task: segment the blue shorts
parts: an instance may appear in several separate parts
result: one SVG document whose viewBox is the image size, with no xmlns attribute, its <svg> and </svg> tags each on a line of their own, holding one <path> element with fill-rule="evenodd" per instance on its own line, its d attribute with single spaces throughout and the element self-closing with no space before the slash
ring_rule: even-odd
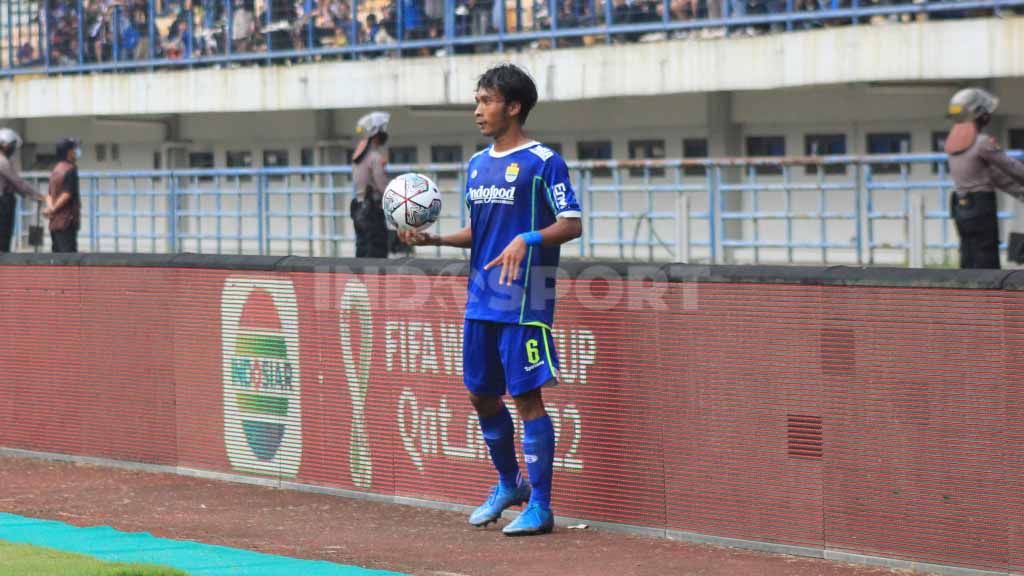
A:
<svg viewBox="0 0 1024 576">
<path fill-rule="evenodd" d="M 469 391 L 478 396 L 501 396 L 507 393 L 512 396 L 519 396 L 549 384 L 556 385 L 558 376 L 558 359 L 549 329 L 540 326 L 512 324 L 466 319 L 464 326 L 463 355 L 463 371 L 464 383 Z"/>
</svg>

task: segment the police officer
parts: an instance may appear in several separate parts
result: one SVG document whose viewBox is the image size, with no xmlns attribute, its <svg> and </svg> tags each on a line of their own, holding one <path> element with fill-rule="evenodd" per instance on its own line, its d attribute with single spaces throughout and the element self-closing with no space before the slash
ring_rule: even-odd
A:
<svg viewBox="0 0 1024 576">
<path fill-rule="evenodd" d="M 387 258 L 389 250 L 389 235 L 382 208 L 382 197 L 388 182 L 385 171 L 386 159 L 385 147 L 388 137 L 388 127 L 390 116 L 387 112 L 373 112 L 360 118 L 357 124 L 356 131 L 361 138 L 353 154 L 353 179 L 355 187 L 355 195 L 350 206 L 350 210 L 356 234 L 356 257 Z"/>
<path fill-rule="evenodd" d="M 996 189 L 1000 190 L 1020 199 L 1024 199 L 1024 164 L 1009 157 L 1003 152 L 993 137 L 982 132 L 999 102 L 994 96 L 979 88 L 967 88 L 957 92 L 949 102 L 948 115 L 955 123 L 946 140 L 945 150 L 949 155 L 950 172 L 955 184 L 955 190 L 951 197 L 950 209 L 960 238 L 960 268 L 1000 268 Z"/>
<path fill-rule="evenodd" d="M 10 252 L 15 220 L 16 202 L 15 194 L 41 203 L 46 201 L 46 196 L 36 191 L 32 186 L 18 175 L 13 165 L 14 155 L 22 143 L 20 136 L 13 130 L 6 128 L 0 128 L 0 253 Z"/>
</svg>

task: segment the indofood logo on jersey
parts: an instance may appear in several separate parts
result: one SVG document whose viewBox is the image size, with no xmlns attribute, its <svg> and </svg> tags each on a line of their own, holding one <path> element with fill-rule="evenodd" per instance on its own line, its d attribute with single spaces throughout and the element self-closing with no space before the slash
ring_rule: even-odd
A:
<svg viewBox="0 0 1024 576">
<path fill-rule="evenodd" d="M 511 183 L 515 182 L 519 175 L 520 169 L 518 163 L 514 162 L 507 166 L 504 177 L 507 183 Z"/>
<path fill-rule="evenodd" d="M 221 300 L 225 442 L 230 465 L 237 470 L 292 478 L 297 474 L 301 458 L 301 424 L 298 319 L 298 308 L 293 284 L 287 280 L 235 277 L 225 281 Z"/>
<path fill-rule="evenodd" d="M 505 188 L 492 185 L 488 186 L 470 187 L 469 192 L 469 198 L 472 203 L 476 204 L 480 203 L 489 204 L 493 203 L 514 205 L 516 188 L 514 186 Z"/>
</svg>

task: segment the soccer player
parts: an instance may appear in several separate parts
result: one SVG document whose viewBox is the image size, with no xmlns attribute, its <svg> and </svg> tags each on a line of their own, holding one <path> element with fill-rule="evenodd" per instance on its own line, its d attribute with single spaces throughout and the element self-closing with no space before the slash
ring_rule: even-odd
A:
<svg viewBox="0 0 1024 576">
<path fill-rule="evenodd" d="M 470 515 L 469 523 L 479 527 L 497 521 L 506 508 L 529 502 L 520 515 L 502 530 L 507 535 L 544 534 L 554 529 L 550 503 L 555 437 L 542 397 L 542 387 L 557 384 L 558 362 L 551 335 L 554 306 L 554 272 L 558 265 L 560 245 L 581 235 L 580 209 L 571 186 L 567 166 L 557 153 L 526 136 L 523 127 L 538 98 L 535 84 L 526 72 L 509 63 L 489 69 L 479 78 L 475 95 L 475 121 L 481 133 L 494 140 L 491 146 L 473 156 L 468 165 L 465 200 L 470 213 L 470 226 L 446 237 L 406 230 L 402 235 L 407 244 L 471 248 L 471 268 L 464 328 L 464 379 L 499 478 L 488 499 Z M 515 451 L 513 420 L 501 397 L 507 393 L 512 396 L 523 425 L 523 449 L 530 483 L 522 480 Z"/>
</svg>

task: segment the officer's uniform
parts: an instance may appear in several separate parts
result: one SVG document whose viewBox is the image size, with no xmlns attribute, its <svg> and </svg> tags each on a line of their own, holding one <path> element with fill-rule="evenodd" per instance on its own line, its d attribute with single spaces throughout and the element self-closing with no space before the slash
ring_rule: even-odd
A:
<svg viewBox="0 0 1024 576">
<path fill-rule="evenodd" d="M 1024 198 L 1024 164 L 1007 156 L 992 137 L 980 131 L 998 104 L 998 100 L 983 90 L 971 88 L 958 92 L 950 102 L 949 114 L 957 121 L 946 139 L 945 150 L 949 155 L 950 173 L 956 187 L 950 199 L 950 213 L 954 220 L 960 239 L 960 268 L 1000 268 L 999 247 L 1000 240 L 997 213 L 996 189 L 1018 198 Z"/>
<path fill-rule="evenodd" d="M 381 149 L 371 141 L 375 136 L 387 133 L 390 115 L 384 112 L 374 112 L 364 116 L 358 121 L 356 130 L 362 137 L 353 154 L 353 180 L 355 189 L 350 211 L 356 235 L 356 257 L 387 258 L 389 251 L 389 235 L 383 211 L 382 198 L 388 182 L 385 170 L 386 158 Z"/>
<path fill-rule="evenodd" d="M 1000 268 L 999 251 L 999 233 L 995 190 L 1001 190 L 1017 197 L 1024 197 L 1024 165 L 1006 155 L 991 136 L 979 132 L 971 144 L 964 149 L 956 152 L 951 151 L 949 159 L 950 170 L 956 189 L 951 198 L 950 210 L 961 239 L 960 268 Z"/>
<path fill-rule="evenodd" d="M 10 252 L 15 221 L 15 215 L 17 202 L 15 196 L 20 195 L 28 199 L 39 199 L 40 195 L 32 186 L 18 175 L 9 159 L 4 154 L 0 152 L 0 253 Z"/>
<path fill-rule="evenodd" d="M 353 178 L 355 185 L 355 196 L 352 201 L 350 209 L 356 234 L 356 257 L 388 258 L 388 232 L 382 205 L 382 197 L 388 183 L 384 167 L 386 162 L 383 154 L 376 147 L 371 147 L 353 167 Z"/>
</svg>

